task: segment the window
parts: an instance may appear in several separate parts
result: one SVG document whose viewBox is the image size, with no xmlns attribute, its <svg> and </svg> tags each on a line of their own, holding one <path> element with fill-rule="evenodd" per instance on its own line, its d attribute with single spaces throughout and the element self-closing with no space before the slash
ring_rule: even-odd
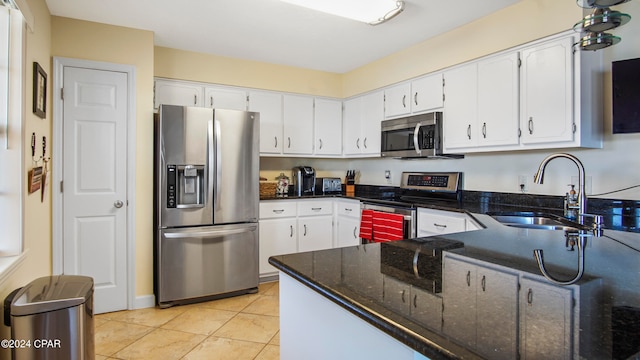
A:
<svg viewBox="0 0 640 360">
<path fill-rule="evenodd" d="M 0 230 L 0 258 L 10 256 L 20 255 L 22 251 L 22 193 L 24 180 L 23 155 L 23 132 L 22 128 L 23 110 L 23 54 L 25 26 L 22 14 L 11 0 L 0 0 Z"/>
</svg>

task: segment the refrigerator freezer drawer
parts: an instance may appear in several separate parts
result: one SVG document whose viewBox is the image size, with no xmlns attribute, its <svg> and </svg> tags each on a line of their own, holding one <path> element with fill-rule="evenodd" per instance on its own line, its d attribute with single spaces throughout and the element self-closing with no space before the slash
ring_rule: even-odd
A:
<svg viewBox="0 0 640 360">
<path fill-rule="evenodd" d="M 159 241 L 157 265 L 157 302 L 162 307 L 170 306 L 174 303 L 186 302 L 190 299 L 213 296 L 253 289 L 258 286 L 258 223 L 167 229 L 159 231 Z"/>
</svg>

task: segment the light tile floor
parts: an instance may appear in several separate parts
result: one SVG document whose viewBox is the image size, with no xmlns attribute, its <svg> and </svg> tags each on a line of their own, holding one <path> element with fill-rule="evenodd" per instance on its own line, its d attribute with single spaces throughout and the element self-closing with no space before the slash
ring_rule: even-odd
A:
<svg viewBox="0 0 640 360">
<path fill-rule="evenodd" d="M 279 282 L 260 283 L 258 294 L 245 295 L 202 303 L 178 306 L 165 309 L 153 308 L 100 314 L 95 316 L 95 346 L 96 360 L 111 359 L 173 359 L 240 360 L 247 359 L 264 360 L 279 359 Z"/>
</svg>

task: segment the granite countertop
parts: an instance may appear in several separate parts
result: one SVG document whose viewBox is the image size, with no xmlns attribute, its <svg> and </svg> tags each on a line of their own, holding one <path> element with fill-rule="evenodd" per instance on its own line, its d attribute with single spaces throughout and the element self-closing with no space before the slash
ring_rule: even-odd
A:
<svg viewBox="0 0 640 360">
<path fill-rule="evenodd" d="M 433 203 L 423 202 L 411 204 L 412 206 L 438 209 L 448 211 L 455 211 L 478 214 L 506 212 L 531 212 L 531 211 L 563 216 L 563 197 L 557 196 L 472 191 L 462 191 L 459 201 L 437 202 Z M 640 200 L 628 200 L 589 198 L 587 213 L 602 215 L 604 220 L 604 229 L 640 233 Z M 306 195 L 302 196 L 291 195 L 281 196 L 261 196 L 259 200 L 288 200 L 334 198 L 344 198 L 365 201 L 383 201 L 396 197 L 402 191 L 399 187 L 390 186 L 356 185 L 355 196 L 346 197 L 344 193 Z M 413 191 L 410 195 L 420 196 L 420 191 Z"/>
<path fill-rule="evenodd" d="M 446 302 L 456 289 L 444 287 L 442 292 L 431 286 L 424 286 L 410 276 L 399 276 L 395 262 L 403 262 L 402 256 L 388 256 L 387 244 L 372 244 L 271 257 L 269 263 L 384 332 L 429 358 L 482 358 L 481 353 L 456 336 L 444 331 L 440 323 L 428 324 L 388 303 L 381 294 L 386 283 L 394 282 L 421 289 L 434 299 Z M 575 290 L 573 316 L 580 319 L 579 329 L 573 329 L 580 338 L 571 346 L 580 358 L 627 358 L 640 351 L 640 235 L 631 232 L 606 229 L 602 237 L 587 237 L 585 275 Z M 484 228 L 480 230 L 397 242 L 400 247 L 423 247 L 434 241 L 449 243 L 459 243 L 462 247 L 447 250 L 448 256 L 458 257 L 493 266 L 497 269 L 509 269 L 520 275 L 519 279 L 529 278 L 544 283 L 533 256 L 533 249 L 543 249 L 545 262 L 550 271 L 558 277 L 571 278 L 576 272 L 578 260 L 576 251 L 567 251 L 564 231 L 550 231 L 512 228 L 499 223 L 485 213 L 483 206 L 478 206 L 469 213 Z M 463 329 L 479 326 L 470 318 L 468 323 L 457 324 Z M 596 325 L 591 328 L 584 325 L 591 322 Z M 470 206 L 458 210 L 469 212 Z M 596 289 L 591 294 L 585 289 Z M 581 293 L 584 298 L 576 299 Z"/>
</svg>

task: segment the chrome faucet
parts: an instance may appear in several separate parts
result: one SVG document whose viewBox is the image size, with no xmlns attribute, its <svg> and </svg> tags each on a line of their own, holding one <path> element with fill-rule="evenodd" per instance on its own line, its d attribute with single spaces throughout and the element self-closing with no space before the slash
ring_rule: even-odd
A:
<svg viewBox="0 0 640 360">
<path fill-rule="evenodd" d="M 534 177 L 534 182 L 537 184 L 543 184 L 544 172 L 547 165 L 550 161 L 556 158 L 566 158 L 574 162 L 578 168 L 579 172 L 578 187 L 578 213 L 580 217 L 580 223 L 583 224 L 583 219 L 582 215 L 586 213 L 587 203 L 587 198 L 585 192 L 585 170 L 581 161 L 576 157 L 570 154 L 564 153 L 556 153 L 548 156 L 542 161 Z"/>
<path fill-rule="evenodd" d="M 578 168 L 579 172 L 578 187 L 578 217 L 580 225 L 585 225 L 585 217 L 593 218 L 592 228 L 593 233 L 589 234 L 586 230 L 582 229 L 573 234 L 566 234 L 566 236 L 577 237 L 578 253 L 578 272 L 573 279 L 565 281 L 559 280 L 551 276 L 545 268 L 542 249 L 534 249 L 534 256 L 538 264 L 539 269 L 545 278 L 558 285 L 568 285 L 573 284 L 580 280 L 584 273 L 585 261 L 585 257 L 586 237 L 593 236 L 602 236 L 602 215 L 596 215 L 586 214 L 587 204 L 587 198 L 585 192 L 585 170 L 583 164 L 578 158 L 570 154 L 564 153 L 556 153 L 548 156 L 542 161 L 534 177 L 534 182 L 541 185 L 543 182 L 545 168 L 550 161 L 556 158 L 566 158 L 574 162 Z M 565 207 L 565 212 L 570 209 Z"/>
</svg>

